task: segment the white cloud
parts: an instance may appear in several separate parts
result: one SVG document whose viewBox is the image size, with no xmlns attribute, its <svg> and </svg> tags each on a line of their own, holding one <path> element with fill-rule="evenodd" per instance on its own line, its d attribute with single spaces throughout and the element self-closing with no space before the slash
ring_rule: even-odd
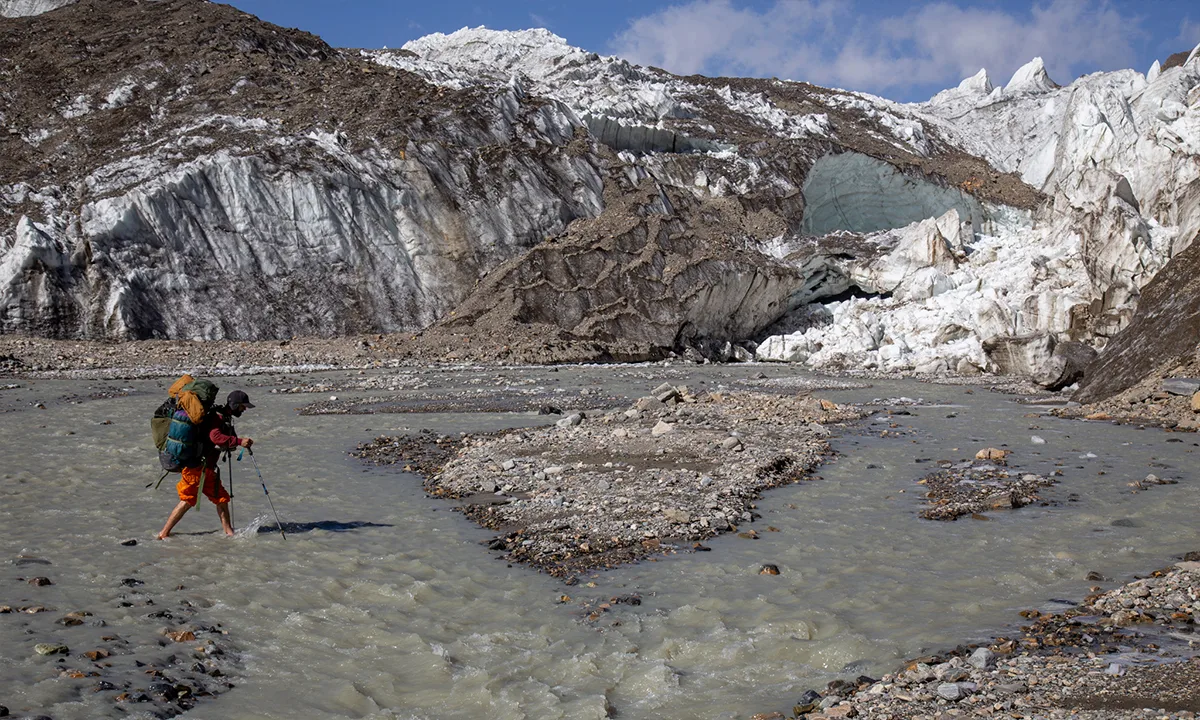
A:
<svg viewBox="0 0 1200 720">
<path fill-rule="evenodd" d="M 762 11 L 740 6 L 732 0 L 694 0 L 636 19 L 612 41 L 613 51 L 636 62 L 663 67 L 671 72 L 774 76 L 876 92 L 900 90 L 929 85 L 950 86 L 986 66 L 995 83 L 1004 83 L 1017 68 L 1035 56 L 1042 56 L 1053 79 L 1069 83 L 1079 72 L 1130 66 L 1135 56 L 1130 39 L 1140 32 L 1137 21 L 1120 13 L 1109 3 L 1084 0 L 1051 0 L 1023 14 L 966 6 L 958 2 L 924 2 L 903 13 L 889 16 L 858 11 L 850 0 L 779 0 Z"/>
<path fill-rule="evenodd" d="M 548 19 L 543 16 L 536 13 L 530 13 L 529 17 L 534 27 L 550 29 L 551 25 Z"/>
</svg>

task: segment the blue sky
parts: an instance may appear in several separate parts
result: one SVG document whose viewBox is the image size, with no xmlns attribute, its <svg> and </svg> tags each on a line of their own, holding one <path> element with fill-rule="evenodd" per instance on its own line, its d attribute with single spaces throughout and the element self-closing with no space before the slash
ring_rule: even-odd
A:
<svg viewBox="0 0 1200 720">
<path fill-rule="evenodd" d="M 555 0 L 340 0 L 232 0 L 232 5 L 271 22 L 312 32 L 338 47 L 398 47 L 420 35 L 482 25 L 496 29 L 546 27 L 575 45 L 604 54 L 618 54 L 640 63 L 657 65 L 673 72 L 778 77 L 876 93 L 896 100 L 921 100 L 986 66 L 994 84 L 1003 84 L 1020 65 L 1034 56 L 1043 56 L 1052 78 L 1064 85 L 1084 73 L 1131 67 L 1143 72 L 1156 60 L 1200 44 L 1200 4 L 1192 0 L 1039 0 L 947 0 L 920 2 L 865 0 L 613 0 L 586 3 Z"/>
</svg>

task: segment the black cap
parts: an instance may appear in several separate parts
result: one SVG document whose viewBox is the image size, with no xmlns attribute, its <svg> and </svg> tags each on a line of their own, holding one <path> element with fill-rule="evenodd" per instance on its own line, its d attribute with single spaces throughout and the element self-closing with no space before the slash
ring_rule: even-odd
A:
<svg viewBox="0 0 1200 720">
<path fill-rule="evenodd" d="M 227 407 L 232 408 L 239 404 L 249 408 L 256 407 L 250 401 L 248 396 L 244 391 L 236 390 L 229 393 L 227 397 L 226 404 Z"/>
</svg>

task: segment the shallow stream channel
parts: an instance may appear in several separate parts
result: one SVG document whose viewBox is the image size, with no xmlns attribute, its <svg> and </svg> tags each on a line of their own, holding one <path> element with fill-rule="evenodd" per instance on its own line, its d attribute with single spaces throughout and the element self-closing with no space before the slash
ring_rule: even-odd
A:
<svg viewBox="0 0 1200 720">
<path fill-rule="evenodd" d="M 817 469 L 818 479 L 768 491 L 757 503 L 756 540 L 728 534 L 705 543 L 712 552 L 683 552 L 584 576 L 574 585 L 502 560 L 486 544 L 495 535 L 454 512 L 454 502 L 425 496 L 420 478 L 396 468 L 367 466 L 348 452 L 373 437 L 428 430 L 445 436 L 547 424 L 558 416 L 537 415 L 536 406 L 625 407 L 664 381 L 702 389 L 796 392 L 816 381 L 783 365 L 413 369 L 215 378 L 223 392 L 245 388 L 257 407 L 238 421 L 238 431 L 255 439 L 255 456 L 288 537 L 281 538 L 250 457 L 232 463 L 236 538 L 221 536 L 215 511 L 203 499 L 166 542 L 153 539 L 176 500 L 172 476 L 156 491 L 145 486 L 159 477 L 147 421 L 172 380 L 5 380 L 0 395 L 0 609 L 0 695 L 15 718 L 166 717 L 183 709 L 192 718 L 738 718 L 791 707 L 803 692 L 835 679 L 887 673 L 904 659 L 1014 631 L 1022 608 L 1062 609 L 1098 584 L 1107 589 L 1198 548 L 1197 435 L 1051 418 L 1046 407 L 980 387 L 874 380 L 866 387 L 811 391 L 837 403 L 871 403 L 880 412 L 855 424 L 831 427 L 836 458 Z M 1019 472 L 1062 474 L 1035 505 L 947 522 L 923 520 L 923 476 L 989 446 L 1010 450 L 1009 467 Z M 363 400 L 362 408 L 422 411 L 302 415 L 296 409 L 332 397 Z M 1179 482 L 1136 491 L 1128 484 L 1151 474 Z M 585 607 L 634 596 L 594 621 Z M 759 574 L 769 562 L 780 574 Z"/>
</svg>

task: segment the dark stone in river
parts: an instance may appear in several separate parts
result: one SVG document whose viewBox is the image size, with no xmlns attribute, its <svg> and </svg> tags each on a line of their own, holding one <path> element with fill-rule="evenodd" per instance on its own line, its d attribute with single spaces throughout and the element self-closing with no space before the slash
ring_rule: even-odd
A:
<svg viewBox="0 0 1200 720">
<path fill-rule="evenodd" d="M 27 557 L 18 557 L 12 561 L 15 566 L 20 567 L 30 565 L 52 565 L 50 561 L 39 558 Z"/>
<path fill-rule="evenodd" d="M 28 584 L 38 587 L 42 587 L 46 586 L 53 585 L 53 583 L 49 578 L 43 577 L 35 577 L 28 580 Z"/>
</svg>

